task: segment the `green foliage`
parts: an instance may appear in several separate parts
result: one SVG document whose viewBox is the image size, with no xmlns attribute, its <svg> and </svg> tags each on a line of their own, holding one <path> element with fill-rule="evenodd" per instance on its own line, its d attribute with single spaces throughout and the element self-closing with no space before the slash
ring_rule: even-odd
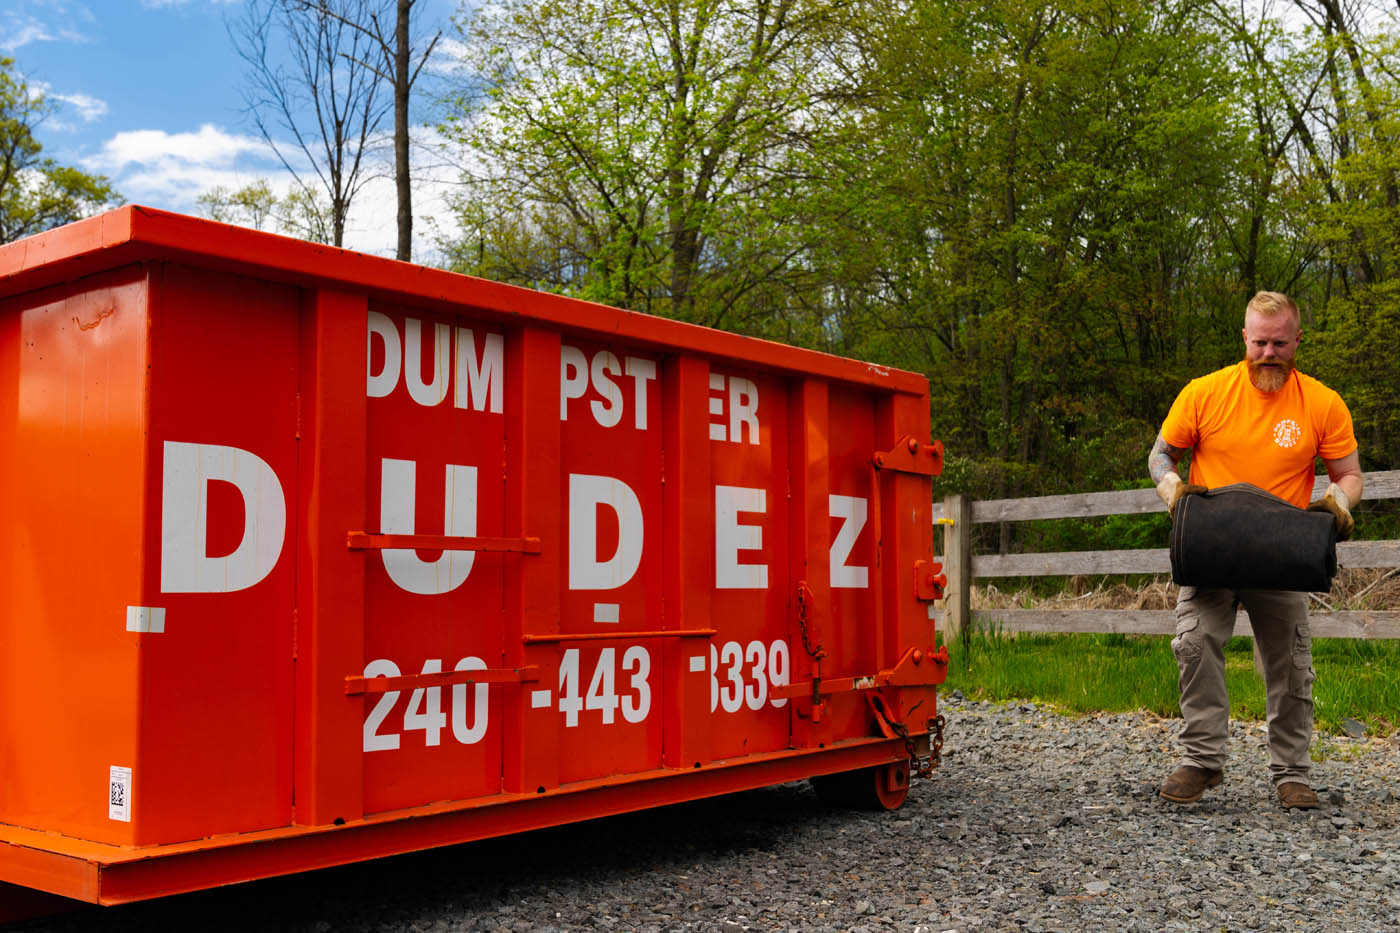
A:
<svg viewBox="0 0 1400 933">
<path fill-rule="evenodd" d="M 1383 344 L 1399 324 L 1400 76 L 1394 69 L 1397 26 L 1377 18 L 1365 34 L 1326 5 L 1315 33 L 1214 0 L 895 0 L 639 0 L 496 0 L 463 7 L 464 62 L 475 76 L 455 97 L 444 129 L 465 164 L 458 235 L 443 244 L 455 269 L 920 371 L 931 380 L 931 427 L 949 454 L 936 494 L 955 491 L 985 499 L 1119 488 L 1144 479 L 1146 453 L 1173 398 L 1188 379 L 1238 360 L 1243 307 L 1256 289 L 1286 290 L 1300 301 L 1306 327 L 1300 367 L 1336 387 L 1351 404 L 1366 469 L 1400 465 L 1400 365 Z M 1091 546 L 1159 546 L 1166 533 L 1156 519 L 1017 528 L 1022 538 Z"/>
<path fill-rule="evenodd" d="M 0 56 L 0 243 L 10 242 L 81 218 L 122 201 L 105 177 L 86 173 L 42 156 L 42 147 L 34 133 L 53 109 L 42 94 L 34 92 L 16 70 L 13 59 Z"/>
<path fill-rule="evenodd" d="M 335 234 L 334 216 L 328 198 L 318 190 L 305 187 L 295 187 L 284 196 L 277 196 L 266 179 L 259 179 L 236 190 L 217 186 L 198 196 L 196 200 L 202 214 L 216 221 L 250 227 L 259 230 L 267 229 L 319 243 L 333 243 Z"/>
<path fill-rule="evenodd" d="M 215 186 L 197 197 L 196 202 L 201 213 L 213 220 L 224 223 L 235 224 L 261 230 L 267 226 L 273 215 L 278 199 L 267 180 L 260 179 L 238 189 L 229 189 L 223 186 Z"/>
<path fill-rule="evenodd" d="M 854 351 L 931 375 L 934 433 L 959 454 L 978 460 L 979 473 L 963 491 L 985 498 L 1106 488 L 1143 473 L 1146 449 L 1168 404 L 1197 360 L 1181 355 L 1183 347 L 1211 346 L 1217 315 L 1201 301 L 1203 278 L 1221 273 L 1194 260 L 1212 244 L 1211 206 L 1227 199 L 1242 132 L 1235 117 L 1236 89 L 1224 39 L 1191 3 L 957 3 L 950 0 L 871 8 L 861 42 L 872 64 L 870 106 L 847 117 L 849 135 L 872 141 L 844 166 L 842 234 L 829 240 L 843 282 L 860 288 L 866 334 L 851 343 Z"/>
<path fill-rule="evenodd" d="M 463 235 L 445 244 L 454 268 L 665 316 L 806 343 L 818 338 L 820 324 L 800 321 L 803 298 L 816 284 L 800 259 L 815 232 L 806 219 L 810 159 L 825 121 L 823 43 L 835 28 L 842 4 L 819 0 L 724 2 L 717 0 L 576 0 L 571 3 L 497 0 L 476 7 L 462 26 L 468 61 L 483 83 L 456 96 L 443 131 L 463 148 L 469 169 L 458 205 Z"/>
<path fill-rule="evenodd" d="M 1167 636 L 1083 635 L 1023 635 L 1011 638 L 993 631 L 976 633 L 966 645 L 950 645 L 951 663 L 943 691 L 959 690 L 966 696 L 998 700 L 1025 699 L 1047 702 L 1077 712 L 1148 710 L 1162 716 L 1179 716 L 1176 663 Z M 1340 733 L 1342 720 L 1350 717 L 1366 723 L 1370 734 L 1386 735 L 1400 725 L 1400 642 L 1317 638 L 1312 645 L 1317 678 L 1314 687 L 1316 727 L 1321 731 Z M 1253 668 L 1252 638 L 1232 638 L 1226 645 L 1226 679 L 1233 718 L 1259 721 L 1266 717 L 1263 683 Z"/>
</svg>

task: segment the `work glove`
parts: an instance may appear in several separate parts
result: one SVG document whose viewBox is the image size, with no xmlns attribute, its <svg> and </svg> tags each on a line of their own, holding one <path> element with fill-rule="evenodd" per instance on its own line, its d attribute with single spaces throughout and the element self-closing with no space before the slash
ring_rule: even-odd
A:
<svg viewBox="0 0 1400 933">
<path fill-rule="evenodd" d="M 1345 541 L 1350 537 L 1354 529 L 1354 521 L 1349 509 L 1351 504 L 1347 496 L 1335 483 L 1330 483 L 1323 498 L 1309 505 L 1308 510 L 1313 511 L 1328 511 L 1335 517 L 1337 531 L 1336 536 L 1338 541 Z"/>
<path fill-rule="evenodd" d="M 1167 473 L 1156 486 L 1156 492 L 1167 508 L 1169 513 L 1173 515 L 1178 502 L 1185 496 L 1204 493 L 1208 491 L 1208 487 L 1183 482 L 1178 474 L 1173 471 Z"/>
</svg>

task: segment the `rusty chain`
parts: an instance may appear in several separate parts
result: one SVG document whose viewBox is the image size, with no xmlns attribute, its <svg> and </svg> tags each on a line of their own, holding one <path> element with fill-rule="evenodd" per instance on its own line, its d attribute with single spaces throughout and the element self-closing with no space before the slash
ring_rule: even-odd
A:
<svg viewBox="0 0 1400 933">
<path fill-rule="evenodd" d="M 903 739 L 910 762 L 911 772 L 921 778 L 930 778 L 934 768 L 938 767 L 941 761 L 941 751 L 944 743 L 943 732 L 945 720 L 941 714 L 928 721 L 929 753 L 927 757 L 920 756 L 913 736 L 901 721 L 887 720 L 890 728 Z"/>
<path fill-rule="evenodd" d="M 910 760 L 911 772 L 923 778 L 931 778 L 933 769 L 939 766 L 944 739 L 943 734 L 945 719 L 941 714 L 927 722 L 929 742 L 929 756 L 919 756 L 914 737 L 903 723 L 892 719 L 886 720 L 895 733 L 903 739 Z M 808 603 L 813 594 L 804 580 L 797 584 L 797 612 L 800 631 L 804 649 L 809 657 L 818 663 L 826 655 L 822 645 L 812 646 L 808 622 Z M 814 679 L 814 703 L 817 695 L 816 679 Z"/>
<path fill-rule="evenodd" d="M 804 649 L 809 657 L 815 661 L 819 661 L 826 655 L 823 646 L 818 645 L 814 648 L 811 643 L 807 614 L 808 610 L 808 602 L 813 596 L 805 581 L 799 581 L 797 588 L 797 605 L 799 626 Z"/>
</svg>

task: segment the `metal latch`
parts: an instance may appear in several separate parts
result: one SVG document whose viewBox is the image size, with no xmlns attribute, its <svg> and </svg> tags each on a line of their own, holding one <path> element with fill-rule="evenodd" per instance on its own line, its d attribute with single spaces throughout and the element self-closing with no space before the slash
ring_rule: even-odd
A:
<svg viewBox="0 0 1400 933">
<path fill-rule="evenodd" d="M 392 691 L 475 683 L 522 683 L 538 681 L 540 668 L 536 665 L 529 665 L 518 668 L 484 669 L 424 673 L 387 677 L 347 676 L 345 680 L 345 692 L 347 696 L 380 694 Z"/>
<path fill-rule="evenodd" d="M 413 549 L 456 551 L 509 552 L 538 555 L 541 551 L 541 540 L 537 537 L 518 537 L 452 536 L 417 534 L 377 534 L 359 531 L 347 533 L 347 547 L 352 550 Z"/>
<path fill-rule="evenodd" d="M 944 451 L 941 441 L 921 442 L 911 435 L 906 435 L 890 451 L 873 453 L 872 462 L 877 470 L 893 471 L 928 476 L 940 475 L 942 471 Z"/>
<path fill-rule="evenodd" d="M 914 589 L 916 598 L 925 601 L 931 601 L 944 598 L 944 593 L 947 582 L 946 575 L 942 573 L 942 564 L 934 561 L 920 560 L 915 562 L 914 573 L 915 578 Z"/>
</svg>

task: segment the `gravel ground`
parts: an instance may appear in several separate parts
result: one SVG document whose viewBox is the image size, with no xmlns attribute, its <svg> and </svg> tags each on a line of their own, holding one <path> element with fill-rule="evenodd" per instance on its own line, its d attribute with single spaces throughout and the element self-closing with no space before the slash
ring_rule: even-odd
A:
<svg viewBox="0 0 1400 933">
<path fill-rule="evenodd" d="M 943 702 L 948 721 L 944 762 L 931 780 L 915 782 L 904 808 L 886 815 L 825 809 L 804 783 L 505 839 L 114 909 L 86 911 L 18 928 L 31 931 L 242 930 L 330 931 L 769 930 L 918 931 L 1263 930 L 1390 931 L 1400 927 L 1400 741 L 1320 737 L 1313 781 L 1325 803 L 1317 812 L 1281 811 L 1268 783 L 1261 725 L 1235 725 L 1225 783 L 1195 805 L 1177 808 L 1156 798 L 1156 784 L 1175 766 L 1175 736 L 1181 721 L 1140 714 L 1071 718 L 1027 706 L 968 702 L 955 695 Z"/>
</svg>

